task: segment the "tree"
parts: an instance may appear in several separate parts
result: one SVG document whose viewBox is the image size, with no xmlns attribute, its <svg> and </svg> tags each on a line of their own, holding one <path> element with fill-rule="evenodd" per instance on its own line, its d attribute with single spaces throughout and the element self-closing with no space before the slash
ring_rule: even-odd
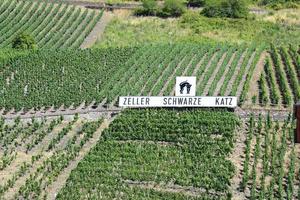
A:
<svg viewBox="0 0 300 200">
<path fill-rule="evenodd" d="M 186 8 L 184 2 L 181 0 L 165 0 L 164 5 L 160 14 L 161 17 L 178 17 L 182 15 L 185 12 Z"/>
<path fill-rule="evenodd" d="M 187 4 L 189 5 L 187 6 L 196 7 L 200 7 L 205 5 L 205 0 L 188 0 Z"/>
<path fill-rule="evenodd" d="M 137 15 L 154 16 L 156 16 L 159 10 L 159 8 L 156 1 L 154 0 L 143 0 L 142 4 L 142 8 L 136 10 L 135 13 Z"/>
<path fill-rule="evenodd" d="M 14 39 L 12 43 L 12 48 L 17 49 L 27 50 L 32 49 L 36 49 L 37 47 L 36 42 L 32 36 L 30 34 L 26 33 L 22 33 L 20 34 L 15 38 Z"/>
<path fill-rule="evenodd" d="M 206 16 L 209 17 L 219 17 L 238 18 L 244 18 L 248 16 L 249 11 L 247 5 L 247 3 L 243 0 L 224 0 L 222 1 L 212 1 L 208 3 L 202 11 L 201 13 Z"/>
</svg>

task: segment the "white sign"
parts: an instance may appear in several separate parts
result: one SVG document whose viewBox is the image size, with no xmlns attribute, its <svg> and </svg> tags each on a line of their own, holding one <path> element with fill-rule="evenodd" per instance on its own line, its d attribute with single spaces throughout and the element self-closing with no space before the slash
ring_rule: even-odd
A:
<svg viewBox="0 0 300 200">
<path fill-rule="evenodd" d="M 184 97 L 191 96 L 195 96 L 196 94 L 196 77 L 187 77 L 181 76 L 183 77 L 176 77 L 176 81 L 175 94 L 177 96 L 186 96 Z"/>
<path fill-rule="evenodd" d="M 121 96 L 123 97 L 119 97 L 119 105 L 120 107 L 131 108 L 154 107 L 222 107 L 233 108 L 237 106 L 237 97 L 228 96 L 212 97 L 206 97 L 208 96 L 201 97 L 197 96 L 193 97 L 188 97 L 160 96 Z"/>
</svg>

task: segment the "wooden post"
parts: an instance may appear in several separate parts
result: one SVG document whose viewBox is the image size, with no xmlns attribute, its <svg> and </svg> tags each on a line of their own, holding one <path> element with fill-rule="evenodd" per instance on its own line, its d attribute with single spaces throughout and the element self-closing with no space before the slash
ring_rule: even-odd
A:
<svg viewBox="0 0 300 200">
<path fill-rule="evenodd" d="M 296 127 L 295 134 L 295 143 L 300 143 L 300 103 L 296 103 L 298 104 L 295 104 L 294 111 L 295 116 L 297 125 Z"/>
</svg>

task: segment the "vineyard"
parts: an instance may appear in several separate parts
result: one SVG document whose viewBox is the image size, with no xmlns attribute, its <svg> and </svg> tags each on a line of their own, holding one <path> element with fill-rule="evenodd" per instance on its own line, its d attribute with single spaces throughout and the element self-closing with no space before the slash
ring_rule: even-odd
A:
<svg viewBox="0 0 300 200">
<path fill-rule="evenodd" d="M 96 121 L 87 121 L 80 119 L 77 114 L 72 120 L 66 120 L 62 117 L 54 119 L 43 119 L 41 120 L 33 119 L 23 123 L 19 118 L 10 123 L 6 123 L 1 119 L 0 124 L 0 199 L 34 199 L 47 197 L 57 190 L 59 180 L 61 179 L 62 173 L 67 173 L 68 170 L 77 159 L 81 159 L 84 152 L 92 145 L 91 141 L 99 138 L 102 128 L 103 118 Z"/>
<path fill-rule="evenodd" d="M 263 47 L 245 46 L 236 47 L 223 45 L 222 46 L 187 44 L 157 44 L 123 48 L 113 48 L 77 51 L 38 51 L 18 59 L 11 59 L 4 63 L 0 78 L 0 107 L 5 108 L 7 112 L 13 111 L 17 112 L 21 110 L 25 111 L 33 108 L 38 109 L 49 109 L 52 105 L 55 109 L 62 106 L 66 108 L 76 107 L 85 102 L 86 105 L 95 104 L 93 105 L 105 104 L 109 106 L 117 103 L 118 96 L 127 95 L 165 95 L 163 96 L 174 95 L 175 77 L 183 75 L 190 76 L 197 76 L 197 95 L 231 95 L 239 97 L 241 105 L 247 98 L 247 94 L 251 81 L 253 72 L 260 58 Z"/>
<path fill-rule="evenodd" d="M 0 48 L 7 48 L 11 47 L 12 42 L 15 37 L 24 32 L 31 34 L 33 36 L 37 43 L 38 48 L 47 49 L 53 49 L 61 48 L 76 49 L 80 46 L 102 16 L 102 11 L 91 10 L 80 7 L 72 6 L 62 3 L 58 4 L 52 3 L 48 3 L 41 1 L 28 1 L 6 0 L 0 0 Z"/>
<path fill-rule="evenodd" d="M 263 106 L 282 105 L 286 107 L 289 107 L 300 100 L 300 52 L 298 47 L 289 46 L 291 47 L 282 47 L 278 48 L 272 47 L 271 48 L 267 57 L 263 68 L 260 77 L 257 92 L 259 103 Z"/>
<path fill-rule="evenodd" d="M 183 110 L 179 111 L 159 109 L 149 110 L 129 110 L 125 111 L 113 121 L 109 128 L 105 130 L 97 144 L 72 172 L 65 186 L 58 195 L 57 199 L 159 199 L 163 197 L 163 199 L 225 199 L 231 196 L 229 189 L 230 179 L 235 171 L 234 165 L 229 161 L 225 159 L 232 151 L 234 143 L 234 133 L 239 121 L 233 113 L 219 111 Z"/>
<path fill-rule="evenodd" d="M 150 0 L 118 2 L 110 0 L 0 0 L 0 200 L 47 199 L 75 200 L 79 199 L 130 200 L 262 200 L 268 199 L 293 200 L 300 199 L 300 145 L 294 142 L 296 122 L 292 112 L 293 106 L 300 101 L 300 54 L 299 9 L 296 0 L 258 0 L 236 1 L 218 0 L 180 1 L 176 0 L 160 1 Z M 119 96 L 140 96 L 140 98 L 127 98 L 126 105 L 155 105 L 147 96 L 159 96 L 152 99 L 174 100 L 176 104 L 173 108 L 139 108 L 131 109 L 118 106 Z M 237 108 L 190 108 L 176 107 L 184 105 L 175 101 L 193 101 L 202 106 L 209 105 L 223 106 L 222 101 L 230 99 L 235 103 L 237 98 Z M 196 98 L 175 98 L 176 77 L 191 76 L 196 77 L 196 84 L 188 79 L 180 81 L 180 90 L 193 93 L 196 87 Z M 277 3 L 286 2 L 287 9 L 279 11 L 267 6 L 271 2 Z M 208 104 L 204 96 L 210 96 Z"/>
<path fill-rule="evenodd" d="M 283 122 L 272 121 L 270 118 L 264 119 L 260 118 L 256 122 L 252 116 L 247 123 L 247 128 L 245 144 L 245 153 L 243 163 L 242 178 L 240 184 L 240 191 L 244 192 L 247 198 L 252 199 L 300 199 L 299 180 L 299 146 L 294 144 L 294 124 L 292 118 L 288 118 Z"/>
</svg>

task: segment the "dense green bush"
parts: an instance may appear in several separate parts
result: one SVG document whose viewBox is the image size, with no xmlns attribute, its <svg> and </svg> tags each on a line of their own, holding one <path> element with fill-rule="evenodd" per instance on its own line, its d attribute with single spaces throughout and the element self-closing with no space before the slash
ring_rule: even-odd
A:
<svg viewBox="0 0 300 200">
<path fill-rule="evenodd" d="M 187 5 L 193 7 L 200 7 L 205 5 L 205 0 L 188 0 Z"/>
<path fill-rule="evenodd" d="M 160 11 L 160 16 L 163 17 L 178 17 L 180 16 L 185 12 L 186 8 L 184 2 L 181 0 L 165 0 L 164 5 L 161 12 Z"/>
<path fill-rule="evenodd" d="M 260 5 L 262 5 L 267 6 L 276 10 L 286 8 L 298 8 L 299 6 L 300 1 L 298 0 L 262 0 L 260 1 Z"/>
<path fill-rule="evenodd" d="M 156 16 L 159 10 L 159 8 L 156 1 L 154 0 L 143 0 L 142 4 L 142 8 L 140 8 L 135 11 L 135 14 L 141 16 L 141 15 L 148 16 Z"/>
<path fill-rule="evenodd" d="M 136 15 L 141 16 L 150 16 L 169 17 L 178 17 L 182 15 L 185 12 L 186 8 L 185 3 L 181 0 L 166 0 L 161 8 L 157 3 L 155 0 L 144 0 L 143 3 L 142 8 L 137 9 L 135 12 Z"/>
<path fill-rule="evenodd" d="M 23 33 L 19 34 L 13 41 L 12 44 L 12 48 L 17 49 L 27 50 L 30 49 L 36 49 L 37 46 L 36 43 L 35 39 L 29 34 L 25 33 Z"/>
<path fill-rule="evenodd" d="M 215 0 L 207 3 L 205 7 L 202 11 L 201 13 L 206 16 L 209 17 L 219 17 L 238 18 L 245 18 L 247 17 L 249 12 L 246 2 L 243 0 L 226 0 L 218 1 L 220 0 Z"/>
</svg>

